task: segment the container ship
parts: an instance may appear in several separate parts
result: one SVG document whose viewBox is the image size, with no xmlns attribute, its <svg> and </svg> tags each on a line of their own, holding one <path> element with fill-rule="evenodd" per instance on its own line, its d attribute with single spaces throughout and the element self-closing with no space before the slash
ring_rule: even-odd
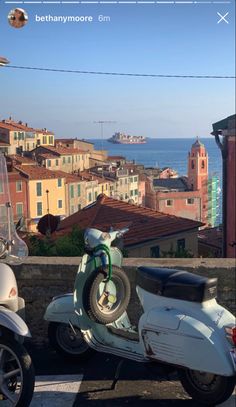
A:
<svg viewBox="0 0 236 407">
<path fill-rule="evenodd" d="M 146 142 L 146 138 L 142 136 L 135 136 L 127 135 L 123 133 L 117 132 L 119 133 L 115 133 L 112 137 L 108 139 L 108 141 L 117 144 L 145 144 Z"/>
</svg>

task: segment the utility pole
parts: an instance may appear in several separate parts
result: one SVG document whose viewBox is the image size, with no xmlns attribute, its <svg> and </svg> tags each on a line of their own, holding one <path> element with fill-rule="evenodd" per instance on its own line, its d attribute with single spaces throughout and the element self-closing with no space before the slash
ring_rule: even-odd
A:
<svg viewBox="0 0 236 407">
<path fill-rule="evenodd" d="M 102 147 L 102 151 L 103 149 L 103 128 L 104 124 L 109 124 L 116 123 L 116 121 L 109 121 L 101 120 L 99 121 L 94 121 L 94 123 L 102 125 L 101 126 L 101 133 Z"/>
</svg>

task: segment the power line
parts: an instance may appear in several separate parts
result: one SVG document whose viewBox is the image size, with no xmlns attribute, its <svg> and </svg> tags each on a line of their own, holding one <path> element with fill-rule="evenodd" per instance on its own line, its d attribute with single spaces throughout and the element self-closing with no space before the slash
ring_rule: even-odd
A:
<svg viewBox="0 0 236 407">
<path fill-rule="evenodd" d="M 34 67 L 20 66 L 9 65 L 4 68 L 21 69 L 26 70 L 45 71 L 49 72 L 68 73 L 80 74 L 97 75 L 121 76 L 137 77 L 141 77 L 164 78 L 178 78 L 209 79 L 235 79 L 236 77 L 236 76 L 232 76 L 210 75 L 186 75 L 164 74 L 155 74 L 133 73 L 112 72 L 90 71 L 72 70 L 66 69 L 46 68 Z"/>
</svg>

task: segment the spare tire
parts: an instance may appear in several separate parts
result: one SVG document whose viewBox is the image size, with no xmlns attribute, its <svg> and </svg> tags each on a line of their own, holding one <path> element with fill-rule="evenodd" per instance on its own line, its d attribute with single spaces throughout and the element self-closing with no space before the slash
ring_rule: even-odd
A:
<svg viewBox="0 0 236 407">
<path fill-rule="evenodd" d="M 110 281 L 107 281 L 108 271 L 108 266 L 104 269 L 100 268 L 93 271 L 87 281 L 83 291 L 83 302 L 84 308 L 90 319 L 103 324 L 107 324 L 113 322 L 119 318 L 126 310 L 130 300 L 131 290 L 129 280 L 123 269 L 116 266 L 112 266 L 112 277 Z"/>
</svg>

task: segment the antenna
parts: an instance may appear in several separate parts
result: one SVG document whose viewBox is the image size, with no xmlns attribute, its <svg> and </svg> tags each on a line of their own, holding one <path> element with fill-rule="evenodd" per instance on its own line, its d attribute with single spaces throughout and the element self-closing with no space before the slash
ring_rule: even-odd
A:
<svg viewBox="0 0 236 407">
<path fill-rule="evenodd" d="M 116 121 L 111 121 L 101 120 L 99 121 L 94 121 L 95 124 L 100 124 L 101 126 L 101 133 L 102 147 L 102 151 L 103 149 L 103 125 L 105 124 L 109 124 L 116 123 Z"/>
</svg>

